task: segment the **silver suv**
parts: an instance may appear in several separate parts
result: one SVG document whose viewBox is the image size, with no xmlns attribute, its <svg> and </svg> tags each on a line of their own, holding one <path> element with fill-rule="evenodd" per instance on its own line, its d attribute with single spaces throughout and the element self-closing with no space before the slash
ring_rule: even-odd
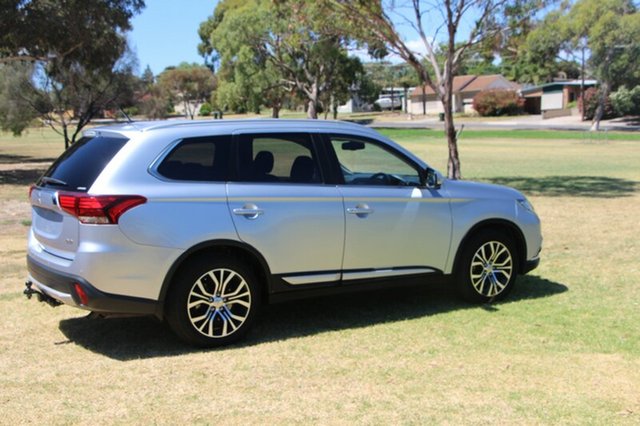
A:
<svg viewBox="0 0 640 426">
<path fill-rule="evenodd" d="M 150 314 L 166 320 L 178 336 L 194 345 L 213 346 L 235 341 L 247 333 L 262 303 L 305 296 L 349 290 L 356 286 L 371 288 L 446 278 L 466 300 L 482 303 L 506 296 L 518 275 L 537 267 L 541 245 L 540 221 L 525 196 L 511 188 L 446 179 L 406 150 L 365 126 L 329 121 L 242 120 L 238 121 L 141 122 L 92 129 L 57 160 L 31 190 L 32 224 L 28 240 L 28 278 L 25 293 L 55 305 L 62 303 L 100 313 Z"/>
</svg>

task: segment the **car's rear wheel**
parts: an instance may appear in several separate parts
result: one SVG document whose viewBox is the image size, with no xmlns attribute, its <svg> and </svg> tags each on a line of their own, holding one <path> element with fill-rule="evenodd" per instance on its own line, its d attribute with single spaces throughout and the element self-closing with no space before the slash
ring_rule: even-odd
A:
<svg viewBox="0 0 640 426">
<path fill-rule="evenodd" d="M 456 273 L 456 283 L 458 291 L 463 298 L 473 303 L 484 303 L 504 298 L 512 289 L 517 275 L 517 254 L 514 248 L 515 244 L 512 238 L 503 232 L 486 230 L 479 233 L 472 237 L 463 249 Z"/>
<path fill-rule="evenodd" d="M 204 347 L 211 347 L 225 345 L 239 340 L 248 332 L 260 306 L 259 286 L 253 270 L 243 263 L 233 258 L 224 256 L 214 258 L 200 257 L 187 264 L 175 277 L 167 302 L 167 319 L 170 326 L 177 335 L 188 343 Z"/>
</svg>

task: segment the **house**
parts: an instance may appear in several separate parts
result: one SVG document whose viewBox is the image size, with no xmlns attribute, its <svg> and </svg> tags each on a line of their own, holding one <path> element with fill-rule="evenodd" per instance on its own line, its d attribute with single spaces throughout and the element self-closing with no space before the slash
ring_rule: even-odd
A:
<svg viewBox="0 0 640 426">
<path fill-rule="evenodd" d="M 582 80 L 569 80 L 565 81 L 556 81 L 536 86 L 523 88 L 519 91 L 525 99 L 525 111 L 531 114 L 542 114 L 543 119 L 572 115 L 572 111 L 569 106 L 572 102 L 576 102 L 580 97 L 581 89 L 583 83 Z M 584 80 L 584 89 L 596 86 L 597 80 Z"/>
<path fill-rule="evenodd" d="M 519 85 L 506 79 L 501 75 L 498 74 L 494 75 L 485 75 L 481 76 L 471 75 L 455 76 L 453 80 L 453 112 L 473 113 L 473 99 L 479 92 L 490 90 L 515 90 L 519 89 Z M 431 87 L 427 86 L 425 88 L 419 87 L 414 89 L 411 93 L 410 99 L 409 112 L 413 114 L 433 114 L 443 112 L 444 108 L 441 102 Z"/>
</svg>

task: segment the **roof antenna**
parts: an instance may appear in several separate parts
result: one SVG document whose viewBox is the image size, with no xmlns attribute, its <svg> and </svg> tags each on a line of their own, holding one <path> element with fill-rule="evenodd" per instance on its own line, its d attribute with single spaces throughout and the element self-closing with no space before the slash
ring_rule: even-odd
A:
<svg viewBox="0 0 640 426">
<path fill-rule="evenodd" d="M 126 119 L 129 124 L 133 123 L 133 121 L 128 114 L 124 111 L 122 107 L 118 106 L 119 110 Z"/>
</svg>

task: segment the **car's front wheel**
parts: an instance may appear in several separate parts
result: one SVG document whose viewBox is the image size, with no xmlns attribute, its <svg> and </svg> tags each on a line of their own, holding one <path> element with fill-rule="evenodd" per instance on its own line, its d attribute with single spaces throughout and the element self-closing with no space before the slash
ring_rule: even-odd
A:
<svg viewBox="0 0 640 426">
<path fill-rule="evenodd" d="M 503 232 L 486 230 L 477 234 L 468 241 L 461 254 L 456 273 L 456 283 L 458 291 L 463 298 L 473 303 L 483 303 L 504 298 L 513 287 L 517 274 L 517 254 L 514 248 L 515 244 L 512 238 Z"/>
<path fill-rule="evenodd" d="M 260 302 L 259 286 L 253 270 L 234 258 L 224 256 L 215 258 L 201 257 L 192 261 L 178 273 L 174 280 L 167 302 L 167 320 L 173 331 L 181 338 L 189 343 L 203 347 L 211 347 L 225 345 L 241 339 L 248 331 L 257 313 Z"/>
</svg>

